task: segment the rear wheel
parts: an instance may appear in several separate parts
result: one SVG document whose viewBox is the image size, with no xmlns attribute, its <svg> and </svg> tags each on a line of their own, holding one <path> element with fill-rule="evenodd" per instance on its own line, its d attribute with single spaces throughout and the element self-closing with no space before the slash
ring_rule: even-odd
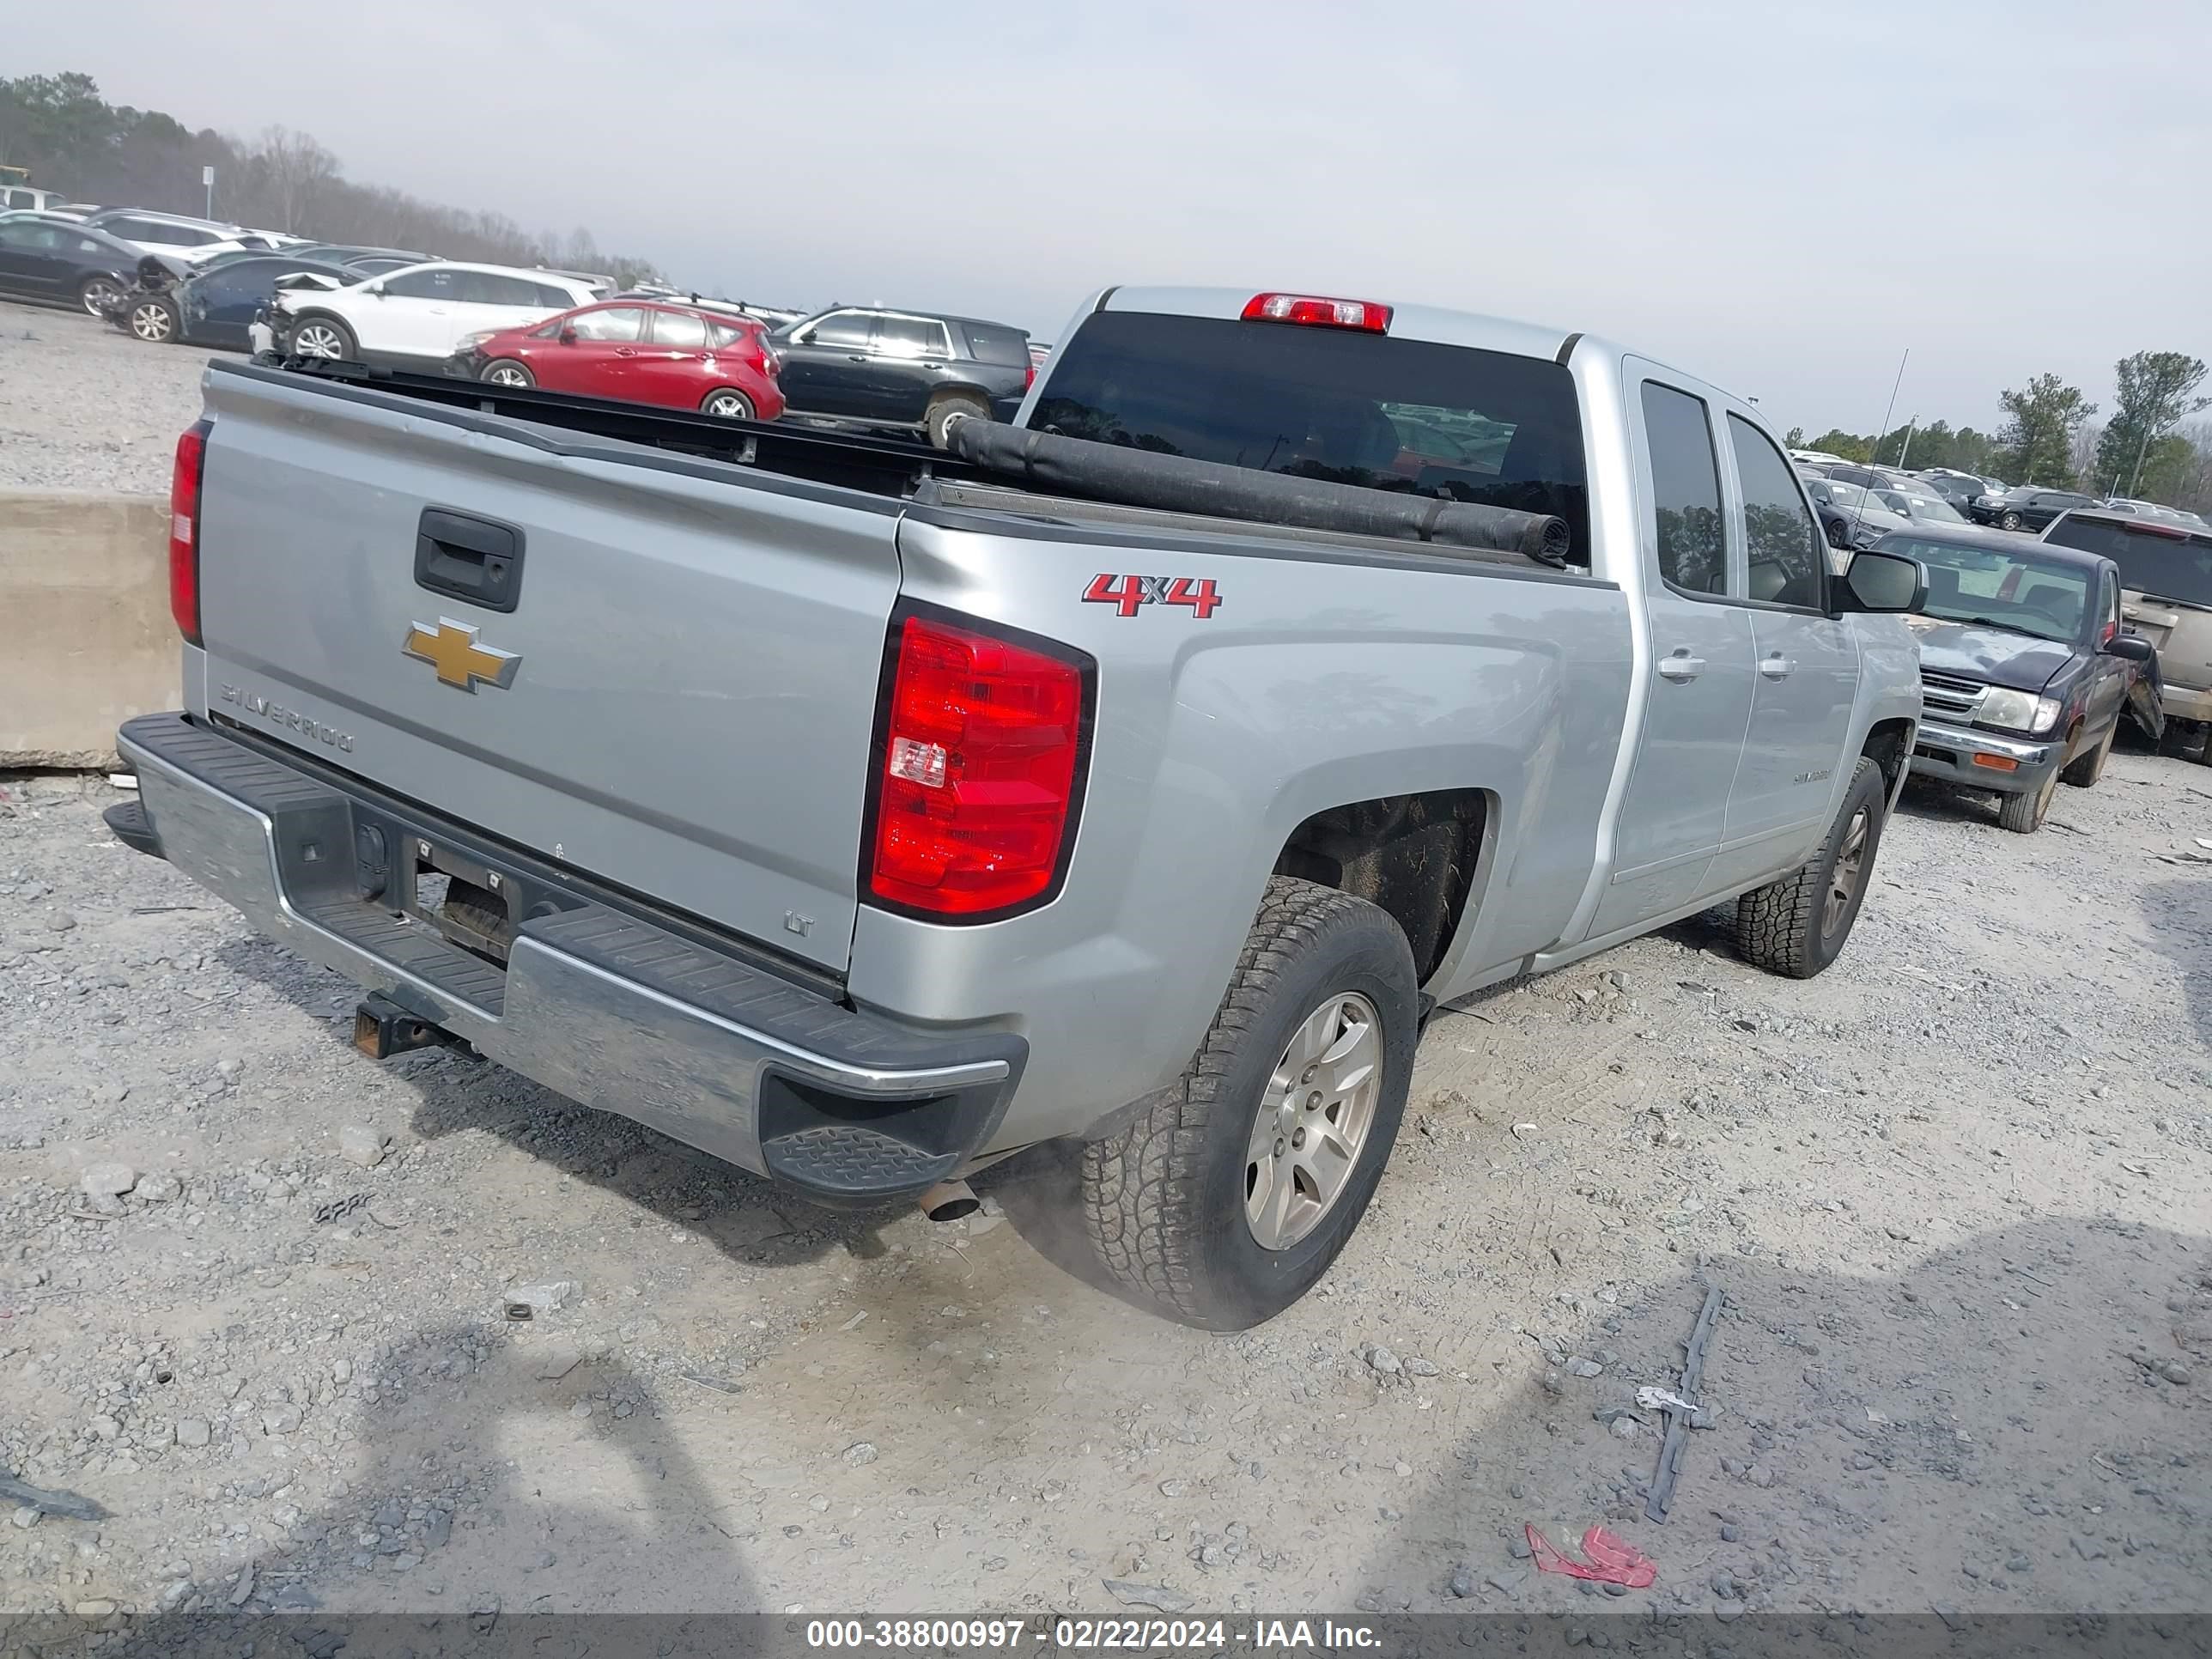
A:
<svg viewBox="0 0 2212 1659">
<path fill-rule="evenodd" d="M 2060 774 L 2061 781 L 2069 786 L 2084 788 L 2094 787 L 2102 776 L 2107 760 L 2115 743 L 2118 724 L 2117 716 L 2100 743 L 2065 767 Z"/>
<path fill-rule="evenodd" d="M 489 362 L 481 373 L 480 380 L 488 383 L 510 387 L 528 389 L 535 386 L 534 375 L 526 365 L 516 360 L 504 359 Z"/>
<path fill-rule="evenodd" d="M 357 356 L 358 346 L 353 333 L 345 324 L 332 317 L 315 315 L 302 319 L 293 328 L 289 349 L 292 356 L 333 360 L 352 360 Z"/>
<path fill-rule="evenodd" d="M 2047 816 L 2059 779 L 2059 770 L 2054 768 L 2038 789 L 2000 797 L 1998 821 L 2002 828 L 2016 834 L 2032 834 L 2040 829 Z"/>
<path fill-rule="evenodd" d="M 963 417 L 989 419 L 989 408 L 980 398 L 967 395 L 953 395 L 941 398 L 929 407 L 925 422 L 928 441 L 933 447 L 946 448 L 950 428 L 955 420 Z"/>
<path fill-rule="evenodd" d="M 1813 859 L 1792 874 L 1739 897 L 1736 927 L 1739 951 L 1747 960 L 1771 973 L 1802 979 L 1816 975 L 1837 958 L 1849 936 L 1869 885 L 1883 825 L 1887 799 L 1884 776 L 1872 758 L 1861 757 L 1825 842 Z"/>
<path fill-rule="evenodd" d="M 172 303 L 166 299 L 150 298 L 131 303 L 126 314 L 126 324 L 133 337 L 150 343 L 162 343 L 173 340 L 177 335 L 177 313 Z"/>
<path fill-rule="evenodd" d="M 1180 1082 L 1119 1133 L 1085 1148 L 1082 1184 L 1087 1227 L 1107 1271 L 1170 1317 L 1208 1329 L 1244 1329 L 1281 1312 L 1318 1280 L 1346 1243 L 1371 1200 L 1402 1118 L 1419 1030 L 1418 981 L 1405 934 L 1376 904 L 1300 880 L 1273 877 L 1215 1018 Z"/>
<path fill-rule="evenodd" d="M 702 403 L 702 413 L 720 418 L 743 420 L 752 420 L 755 416 L 753 404 L 742 393 L 732 389 L 724 388 L 709 394 Z"/>
<path fill-rule="evenodd" d="M 103 275 L 97 275 L 85 280 L 79 288 L 80 305 L 87 313 L 97 317 L 104 316 L 111 307 L 120 303 L 127 292 L 125 286 L 115 278 Z"/>
</svg>

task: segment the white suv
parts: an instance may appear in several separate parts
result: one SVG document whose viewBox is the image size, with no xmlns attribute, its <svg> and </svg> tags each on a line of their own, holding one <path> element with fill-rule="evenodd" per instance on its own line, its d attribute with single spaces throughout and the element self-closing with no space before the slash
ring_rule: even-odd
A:
<svg viewBox="0 0 2212 1659">
<path fill-rule="evenodd" d="M 255 231 L 240 226 L 146 210 L 112 209 L 90 215 L 84 222 L 146 253 L 194 260 L 237 250 L 270 251 L 281 245 L 277 234 Z"/>
<path fill-rule="evenodd" d="M 443 362 L 468 334 L 525 325 L 592 301 L 598 295 L 586 282 L 542 271 L 489 265 L 435 262 L 411 266 L 327 293 L 288 292 L 276 295 L 276 308 L 292 319 L 279 348 L 296 356 L 351 359 L 368 356 Z"/>
</svg>

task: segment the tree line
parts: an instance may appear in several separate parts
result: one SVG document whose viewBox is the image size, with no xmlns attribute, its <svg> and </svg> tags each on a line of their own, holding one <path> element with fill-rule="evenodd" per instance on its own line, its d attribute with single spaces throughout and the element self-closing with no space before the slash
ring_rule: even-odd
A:
<svg viewBox="0 0 2212 1659">
<path fill-rule="evenodd" d="M 93 76 L 66 73 L 0 79 L 0 165 L 27 168 L 31 183 L 88 202 L 199 216 L 209 208 L 202 169 L 215 167 L 213 216 L 228 222 L 328 241 L 412 250 L 441 258 L 528 266 L 544 265 L 604 273 L 625 284 L 658 277 L 653 263 L 638 256 L 601 251 L 589 229 L 532 234 L 503 214 L 453 208 L 345 177 L 340 161 L 310 135 L 273 125 L 251 138 L 190 128 L 167 112 L 106 102 Z"/>
<path fill-rule="evenodd" d="M 2207 376 L 2206 363 L 2183 352 L 2144 350 L 2121 359 L 2115 366 L 2115 409 L 2108 421 L 2094 421 L 2100 406 L 2053 373 L 2034 376 L 2024 387 L 2002 391 L 1998 400 L 2007 419 L 1994 434 L 1936 422 L 1903 426 L 1877 437 L 1832 429 L 1808 441 L 1800 427 L 1788 434 L 1789 447 L 1821 450 L 1863 464 L 1954 470 L 2027 484 L 2154 501 L 2200 513 L 2212 508 L 2212 423 L 2188 419 L 2212 405 L 2212 397 L 2199 395 Z"/>
</svg>

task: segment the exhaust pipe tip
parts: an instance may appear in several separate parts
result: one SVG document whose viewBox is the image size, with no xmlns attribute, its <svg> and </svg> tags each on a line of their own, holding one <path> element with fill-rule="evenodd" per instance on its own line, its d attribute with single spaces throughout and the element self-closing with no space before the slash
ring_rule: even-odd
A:
<svg viewBox="0 0 2212 1659">
<path fill-rule="evenodd" d="M 939 1183 L 922 1194 L 918 1201 L 922 1212 L 933 1222 L 947 1223 L 961 1219 L 976 1212 L 981 1207 L 981 1200 L 964 1181 L 955 1180 Z"/>
</svg>

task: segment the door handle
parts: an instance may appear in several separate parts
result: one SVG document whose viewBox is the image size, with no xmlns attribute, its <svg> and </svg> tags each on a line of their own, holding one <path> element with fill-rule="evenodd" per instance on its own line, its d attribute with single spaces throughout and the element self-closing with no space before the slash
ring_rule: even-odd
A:
<svg viewBox="0 0 2212 1659">
<path fill-rule="evenodd" d="M 1796 665 L 1795 660 L 1788 658 L 1778 651 L 1771 653 L 1759 662 L 1759 671 L 1764 677 L 1776 680 L 1785 678 L 1793 672 Z"/>
<path fill-rule="evenodd" d="M 636 355 L 633 349 L 627 347 L 617 347 L 615 356 L 626 358 L 632 357 Z"/>
<path fill-rule="evenodd" d="M 495 611 L 511 614 L 517 607 L 525 548 L 523 533 L 514 526 L 442 509 L 425 508 L 419 520 L 415 564 L 415 581 L 428 591 L 469 601 Z"/>
<path fill-rule="evenodd" d="M 851 355 L 847 357 L 848 362 L 858 364 L 864 364 L 870 361 L 867 357 L 862 355 Z"/>
<path fill-rule="evenodd" d="M 1694 680 L 1703 672 L 1706 665 L 1705 659 L 1690 654 L 1686 647 L 1679 647 L 1674 653 L 1661 659 L 1657 665 L 1657 671 L 1662 677 L 1677 683 L 1686 683 Z"/>
</svg>

